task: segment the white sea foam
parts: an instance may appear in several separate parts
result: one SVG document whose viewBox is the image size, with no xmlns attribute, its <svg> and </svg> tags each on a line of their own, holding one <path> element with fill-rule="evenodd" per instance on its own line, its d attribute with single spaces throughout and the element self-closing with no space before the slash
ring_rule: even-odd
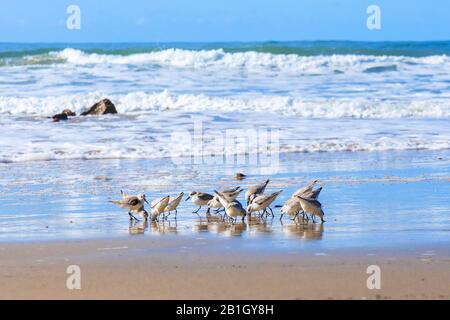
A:
<svg viewBox="0 0 450 320">
<path fill-rule="evenodd" d="M 333 71 L 339 69 L 347 70 L 352 68 L 365 70 L 369 66 L 396 64 L 416 64 L 450 66 L 450 58 L 445 55 L 416 58 L 412 57 L 392 56 L 341 55 L 313 56 L 301 56 L 294 54 L 280 54 L 262 53 L 253 51 L 229 53 L 221 49 L 209 50 L 194 50 L 170 49 L 146 53 L 125 55 L 89 54 L 80 50 L 68 48 L 61 51 L 50 53 L 56 60 L 78 65 L 91 64 L 156 64 L 164 66 L 185 67 L 201 68 L 210 67 L 253 68 L 266 68 L 278 70 L 301 72 L 328 70 Z"/>
<path fill-rule="evenodd" d="M 49 54 L 23 58 L 23 64 L 0 66 L 0 125 L 2 132 L 0 143 L 0 162 L 66 159 L 133 159 L 187 156 L 192 151 L 188 146 L 168 144 L 172 133 L 177 130 L 192 130 L 192 116 L 204 119 L 212 129 L 224 131 L 230 128 L 273 127 L 280 130 L 280 152 L 369 151 L 403 150 L 418 149 L 437 150 L 450 148 L 450 130 L 447 123 L 450 116 L 450 62 L 448 56 L 432 56 L 420 58 L 389 56 L 338 55 L 330 56 L 305 56 L 249 52 L 228 53 L 220 49 L 197 51 L 171 49 L 140 54 L 124 55 L 89 54 L 79 50 L 67 49 Z M 51 123 L 48 117 L 68 107 L 79 114 L 104 96 L 110 98 L 116 105 L 120 115 L 100 117 L 77 117 L 65 123 Z M 206 148 L 218 154 L 227 152 L 206 139 Z M 249 149 L 243 148 L 236 151 L 244 154 Z"/>
<path fill-rule="evenodd" d="M 216 141 L 216 133 L 224 138 L 228 129 L 270 128 L 279 132 L 279 147 L 274 152 L 318 152 L 412 150 L 438 150 L 450 148 L 450 129 L 446 119 L 428 119 L 418 118 L 400 121 L 396 119 L 363 119 L 343 118 L 329 119 L 293 118 L 282 115 L 239 110 L 232 113 L 225 113 L 218 111 L 187 113 L 179 111 L 146 113 L 136 113 L 130 112 L 120 115 L 97 117 L 76 117 L 67 122 L 53 123 L 48 119 L 32 117 L 1 116 L 0 121 L 2 136 L 0 143 L 0 162 L 11 162 L 84 159 L 128 159 L 175 158 L 192 156 L 198 153 L 197 144 L 172 139 L 172 135 L 176 133 L 191 134 L 196 122 L 202 119 L 205 133 L 201 148 L 209 153 L 218 155 L 254 153 L 259 151 L 256 144 L 244 144 L 230 148 Z"/>
<path fill-rule="evenodd" d="M 145 53 L 127 55 L 93 54 L 74 49 L 67 49 L 51 53 L 18 58 L 22 62 L 17 65 L 0 65 L 0 89 L 2 96 L 17 97 L 30 97 L 65 96 L 72 93 L 85 93 L 99 91 L 109 95 L 139 92 L 158 92 L 167 89 L 174 93 L 213 96 L 226 96 L 256 93 L 263 95 L 288 96 L 305 101 L 314 101 L 324 98 L 371 99 L 377 98 L 385 100 L 405 98 L 424 99 L 449 99 L 450 58 L 444 55 L 415 58 L 398 56 L 333 55 L 327 56 L 301 56 L 294 54 L 274 54 L 248 51 L 231 53 L 221 50 L 194 50 L 170 49 Z"/>
<path fill-rule="evenodd" d="M 143 114 L 162 111 L 205 112 L 222 112 L 226 113 L 244 111 L 259 113 L 265 113 L 270 112 L 290 116 L 309 118 L 412 118 L 439 118 L 450 117 L 450 100 L 434 100 L 387 101 L 361 98 L 353 99 L 326 99 L 304 100 L 300 98 L 286 96 L 248 95 L 217 97 L 204 95 L 182 94 L 174 94 L 167 91 L 156 93 L 135 92 L 123 95 L 107 95 L 115 103 L 119 112 L 125 114 Z M 98 92 L 88 94 L 59 96 L 18 98 L 14 97 L 0 97 L 0 114 L 42 116 L 49 116 L 62 111 L 65 108 L 69 108 L 78 113 L 82 112 L 106 95 Z"/>
</svg>

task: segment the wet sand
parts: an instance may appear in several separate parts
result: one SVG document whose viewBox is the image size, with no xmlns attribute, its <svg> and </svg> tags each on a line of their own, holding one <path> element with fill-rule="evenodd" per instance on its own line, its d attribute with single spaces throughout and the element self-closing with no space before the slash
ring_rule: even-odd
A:
<svg viewBox="0 0 450 320">
<path fill-rule="evenodd" d="M 450 209 L 448 199 L 450 187 L 450 151 L 428 152 L 412 152 L 394 153 L 281 154 L 279 166 L 272 172 L 261 172 L 259 168 L 211 165 L 205 168 L 193 165 L 174 165 L 166 160 L 51 162 L 0 165 L 0 299 L 314 299 L 450 299 Z M 108 201 L 118 196 L 120 189 L 146 193 L 148 199 L 195 190 L 208 191 L 223 187 L 240 185 L 244 187 L 271 178 L 268 192 L 284 189 L 275 204 L 282 204 L 299 186 L 314 178 L 324 186 L 320 199 L 324 206 L 326 223 L 322 225 L 298 225 L 286 218 L 280 223 L 279 210 L 275 210 L 275 218 L 262 222 L 248 221 L 233 226 L 219 222 L 210 222 L 199 218 L 191 212 L 197 208 L 187 201 L 180 204 L 177 222 L 171 217 L 164 223 L 146 225 L 139 223 L 130 225 L 127 213 Z M 67 290 L 66 285 L 66 268 L 71 265 L 81 266 L 81 290 Z M 381 267 L 381 290 L 367 290 L 367 268 L 370 264 Z M 234 174 L 239 171 L 247 173 L 248 178 L 242 181 L 233 180 Z"/>
<path fill-rule="evenodd" d="M 138 237 L 122 239 L 0 244 L 0 259 L 1 299 L 450 299 L 450 250 L 448 246 L 402 249 L 386 249 L 354 250 L 350 249 L 321 252 L 316 250 L 266 251 L 240 248 L 239 243 L 246 240 L 242 238 L 208 239 L 194 239 L 177 236 L 166 236 L 156 239 Z M 67 276 L 66 270 L 69 265 L 78 265 L 81 270 L 81 290 L 67 290 L 66 285 Z M 381 290 L 368 290 L 366 284 L 368 276 L 366 272 L 369 265 L 378 265 L 381 269 Z"/>
</svg>

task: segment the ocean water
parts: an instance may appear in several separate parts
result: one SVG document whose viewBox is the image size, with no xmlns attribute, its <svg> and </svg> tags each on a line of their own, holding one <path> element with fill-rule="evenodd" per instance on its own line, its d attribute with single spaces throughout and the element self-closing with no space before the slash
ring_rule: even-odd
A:
<svg viewBox="0 0 450 320">
<path fill-rule="evenodd" d="M 179 234 L 199 237 L 239 236 L 257 241 L 244 242 L 248 246 L 295 248 L 313 243 L 322 248 L 365 246 L 377 247 L 450 242 L 449 164 L 450 134 L 450 42 L 397 42 L 375 43 L 344 42 L 104 44 L 0 44 L 0 241 L 61 239 L 111 236 Z M 145 192 L 149 199 L 194 190 L 211 192 L 216 188 L 240 184 L 244 186 L 271 178 L 270 191 L 284 190 L 276 204 L 282 204 L 297 187 L 316 177 L 325 186 L 321 199 L 327 216 L 325 225 L 297 225 L 287 220 L 282 225 L 278 219 L 235 226 L 207 222 L 192 215 L 193 205 L 182 202 L 178 222 L 129 226 L 126 212 L 109 203 L 123 189 L 134 193 Z M 114 102 L 119 115 L 75 117 L 65 122 L 54 123 L 48 118 L 68 107 L 78 114 L 106 96 Z M 228 144 L 227 136 L 230 132 L 238 136 L 247 135 L 242 143 Z M 232 179 L 237 170 L 249 174 L 249 179 L 239 182 Z M 271 156 L 254 162 L 250 161 L 254 154 Z M 244 163 L 236 159 L 244 155 Z"/>
<path fill-rule="evenodd" d="M 200 44 L 173 43 L 157 44 L 0 44 L 0 125 L 2 132 L 0 143 L 0 162 L 13 162 L 69 159 L 144 159 L 179 156 L 193 153 L 188 147 L 179 152 L 180 146 L 171 142 L 174 131 L 193 131 L 196 122 L 202 122 L 204 130 L 213 129 L 223 132 L 230 128 L 271 128 L 279 131 L 279 152 L 385 151 L 392 150 L 442 150 L 450 147 L 450 42 L 404 42 L 370 43 L 348 42 L 271 42 L 267 43 L 222 43 Z M 67 108 L 79 113 L 103 97 L 109 97 L 116 105 L 120 115 L 99 118 L 76 118 L 66 123 L 52 123 L 46 118 Z M 226 153 L 225 147 L 214 144 L 204 140 L 205 147 L 217 154 Z M 245 146 L 234 151 L 240 153 L 253 152 Z"/>
</svg>

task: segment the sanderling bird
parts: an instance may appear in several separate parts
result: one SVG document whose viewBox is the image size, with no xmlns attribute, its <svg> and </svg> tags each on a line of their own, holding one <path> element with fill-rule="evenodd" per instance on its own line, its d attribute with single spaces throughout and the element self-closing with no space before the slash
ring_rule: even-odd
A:
<svg viewBox="0 0 450 320">
<path fill-rule="evenodd" d="M 319 180 L 315 180 L 311 181 L 305 186 L 299 189 L 295 192 L 294 192 L 293 196 L 301 196 L 305 193 L 307 193 L 312 192 L 313 188 L 318 181 Z"/>
<path fill-rule="evenodd" d="M 198 212 L 201 208 L 203 206 L 207 205 L 209 201 L 213 199 L 213 196 L 207 193 L 206 193 L 194 191 L 189 194 L 185 201 L 191 200 L 191 202 L 199 206 L 199 208 L 195 211 L 191 212 L 199 215 Z M 210 210 L 210 208 L 208 208 L 207 212 L 211 211 Z"/>
<path fill-rule="evenodd" d="M 294 218 L 291 220 L 295 220 L 295 219 L 301 211 L 305 218 L 305 214 L 300 201 L 294 192 L 291 198 L 288 199 L 281 208 L 280 213 L 281 211 L 280 221 L 285 213 Z M 310 189 L 309 185 L 305 187 L 301 191 L 307 190 L 300 195 L 304 198 L 317 200 L 323 187 L 321 187 L 315 190 Z M 299 192 L 300 189 L 295 192 Z"/>
<path fill-rule="evenodd" d="M 130 220 L 134 220 L 139 221 L 133 214 L 133 213 L 137 214 L 147 220 L 148 214 L 144 207 L 144 202 L 148 203 L 145 194 L 141 194 L 137 196 L 131 196 L 121 190 L 122 198 L 121 200 L 112 200 L 111 202 L 118 205 L 122 208 L 127 208 Z"/>
<path fill-rule="evenodd" d="M 165 210 L 169 202 L 169 196 L 165 196 L 165 197 L 152 201 L 151 205 L 151 209 L 152 221 L 158 221 L 159 217 Z"/>
<path fill-rule="evenodd" d="M 263 194 L 270 180 L 269 179 L 264 182 L 260 184 L 252 186 L 250 186 L 248 190 L 245 194 L 245 198 L 247 202 L 247 205 L 250 204 L 250 199 L 255 196 L 258 195 Z"/>
<path fill-rule="evenodd" d="M 282 191 L 283 190 L 281 190 L 268 195 L 261 195 L 254 197 L 252 201 L 250 203 L 247 208 L 249 214 L 250 216 L 252 212 L 259 211 L 263 210 L 263 214 L 269 209 L 272 215 L 273 216 L 274 216 L 273 212 L 270 206 Z"/>
<path fill-rule="evenodd" d="M 284 214 L 288 214 L 291 217 L 293 217 L 292 220 L 296 219 L 298 215 L 302 210 L 301 204 L 299 199 L 295 197 L 288 199 L 281 208 L 280 213 L 281 211 L 280 221 L 283 218 Z"/>
<path fill-rule="evenodd" d="M 167 216 L 164 216 L 164 218 L 166 218 L 170 215 L 172 211 L 175 211 L 175 220 L 177 217 L 177 208 L 179 205 L 184 195 L 184 194 L 182 191 L 177 197 L 173 198 L 169 198 L 169 201 L 164 211 L 164 212 L 168 212 Z"/>
<path fill-rule="evenodd" d="M 296 196 L 299 200 L 301 204 L 302 209 L 306 214 L 309 213 L 312 215 L 312 219 L 315 223 L 314 216 L 318 216 L 323 224 L 325 221 L 323 218 L 324 214 L 321 203 L 318 200 L 305 198 L 301 196 Z"/>
<path fill-rule="evenodd" d="M 233 224 L 236 222 L 237 217 L 242 216 L 242 221 L 244 221 L 246 214 L 246 212 L 241 203 L 237 200 L 228 200 L 224 195 L 217 191 L 214 191 L 215 195 L 217 195 L 219 200 L 224 208 L 225 210 L 226 215 L 231 219 Z"/>
<path fill-rule="evenodd" d="M 227 198 L 228 201 L 232 201 L 236 199 L 241 192 L 244 191 L 239 187 L 235 187 L 237 188 L 226 189 L 219 192 L 223 195 L 223 196 Z M 217 195 L 215 195 L 212 200 L 209 201 L 207 205 L 210 209 L 215 208 L 213 209 L 217 209 L 216 212 L 217 214 L 222 208 L 223 210 L 223 206 L 219 200 Z"/>
</svg>

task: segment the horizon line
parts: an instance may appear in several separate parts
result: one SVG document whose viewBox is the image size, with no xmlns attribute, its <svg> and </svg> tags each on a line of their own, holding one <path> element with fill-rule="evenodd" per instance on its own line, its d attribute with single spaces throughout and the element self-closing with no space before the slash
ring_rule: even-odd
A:
<svg viewBox="0 0 450 320">
<path fill-rule="evenodd" d="M 440 40 L 230 40 L 194 41 L 189 40 L 185 41 L 176 40 L 172 41 L 167 40 L 161 41 L 154 40 L 148 41 L 75 41 L 16 41 L 0 41 L 0 44 L 135 44 L 168 43 L 173 44 L 173 43 L 196 44 L 208 44 L 227 43 L 231 44 L 236 43 L 281 43 L 316 42 L 342 42 L 365 43 L 411 43 L 450 42 L 450 39 L 442 39 Z"/>
</svg>

